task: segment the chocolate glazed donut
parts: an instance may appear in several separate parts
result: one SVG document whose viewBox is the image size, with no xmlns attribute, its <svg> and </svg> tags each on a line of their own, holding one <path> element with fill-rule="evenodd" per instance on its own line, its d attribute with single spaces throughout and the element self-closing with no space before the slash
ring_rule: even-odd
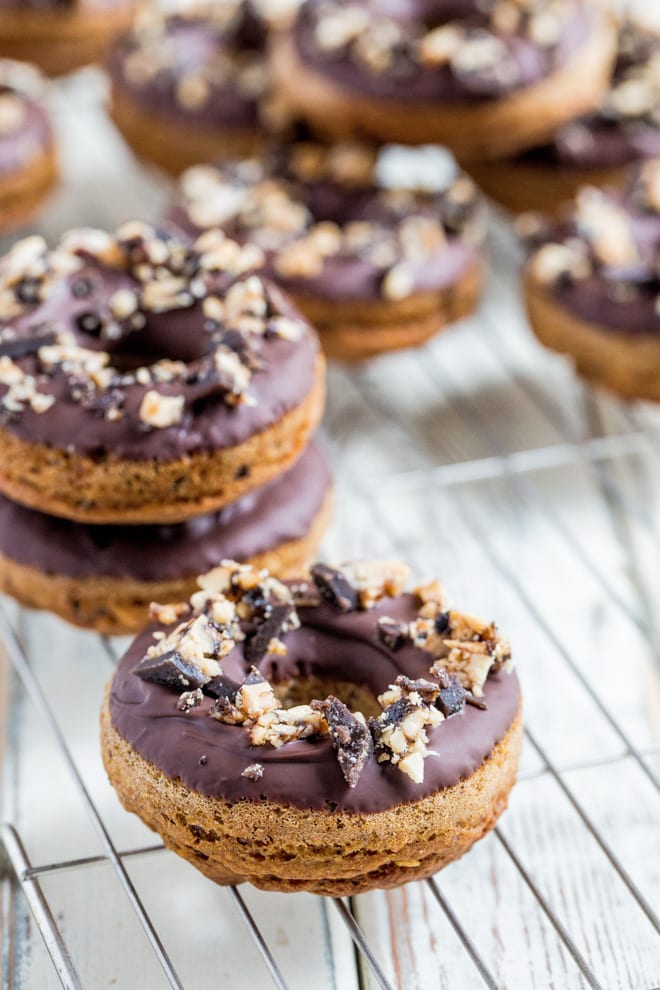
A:
<svg viewBox="0 0 660 990">
<path fill-rule="evenodd" d="M 576 195 L 580 187 L 587 184 L 603 187 L 623 187 L 631 165 L 660 155 L 660 34 L 645 29 L 633 20 L 625 20 L 619 25 L 617 58 L 609 91 L 596 112 L 561 126 L 550 142 L 507 161 L 470 164 L 470 173 L 482 189 L 495 200 L 514 212 L 533 210 L 542 205 L 544 212 L 556 212 Z"/>
<path fill-rule="evenodd" d="M 372 146 L 347 142 L 328 147 L 302 140 L 273 150 L 263 158 L 192 167 L 181 176 L 177 200 L 168 217 L 190 234 L 219 225 L 240 242 L 251 241 L 264 249 L 267 272 L 292 298 L 320 332 L 325 352 L 334 358 L 357 359 L 402 347 L 417 345 L 472 310 L 478 299 L 482 273 L 481 250 L 485 229 L 483 204 L 472 181 L 458 170 L 449 155 L 441 156 L 419 178 L 406 184 L 398 177 L 422 166 L 419 160 L 402 163 L 403 149 L 389 149 L 379 154 Z"/>
<path fill-rule="evenodd" d="M 495 0 L 487 5 L 471 0 L 438 4 L 376 0 L 361 4 L 339 0 L 305 0 L 290 31 L 281 33 L 273 43 L 273 68 L 277 87 L 288 103 L 320 133 L 333 138 L 360 135 L 383 141 L 414 144 L 445 143 L 463 162 L 503 157 L 545 141 L 561 124 L 595 108 L 606 88 L 615 45 L 615 30 L 599 6 L 578 0 L 531 0 L 530 4 L 516 5 Z"/>
<path fill-rule="evenodd" d="M 511 669 L 510 650 L 492 625 L 447 608 L 437 581 L 403 593 L 409 570 L 402 564 L 379 562 L 312 568 L 312 580 L 282 583 L 228 562 L 199 581 L 203 587 L 186 606 L 164 606 L 153 611 L 157 622 L 134 642 L 119 666 L 108 693 L 102 716 L 103 755 L 107 771 L 124 805 L 162 835 L 167 844 L 220 884 L 245 880 L 266 889 L 305 890 L 337 896 L 426 876 L 462 854 L 497 821 L 515 778 L 521 735 L 519 684 Z"/>
<path fill-rule="evenodd" d="M 174 175 L 193 163 L 251 154 L 259 150 L 263 142 L 261 111 L 267 94 L 267 75 L 264 66 L 267 24 L 252 0 L 231 0 L 221 3 L 203 3 L 169 16 L 150 9 L 140 16 L 133 27 L 114 47 L 108 65 L 111 81 L 111 116 L 137 155 L 152 161 Z"/>
<path fill-rule="evenodd" d="M 41 207 L 56 183 L 58 170 L 54 135 L 43 101 L 45 94 L 44 78 L 31 66 L 0 58 L 0 234 L 13 230 L 25 224 Z"/>
<path fill-rule="evenodd" d="M 581 190 L 567 219 L 540 232 L 525 274 L 526 301 L 532 329 L 543 343 L 572 357 L 580 374 L 623 395 L 660 401 L 660 281 L 656 262 L 660 245 L 660 159 L 653 159 L 633 171 L 623 192 L 603 191 L 588 186 Z"/>
<path fill-rule="evenodd" d="M 252 271 L 262 260 L 258 249 L 238 246 L 219 232 L 208 232 L 193 243 L 133 222 L 112 235 L 99 231 L 72 231 L 52 253 L 38 236 L 17 243 L 0 264 L 0 491 L 37 510 L 83 522 L 122 523 L 178 521 L 220 508 L 288 468 L 302 452 L 321 413 L 324 391 L 323 361 L 315 334 L 277 289 Z"/>
</svg>

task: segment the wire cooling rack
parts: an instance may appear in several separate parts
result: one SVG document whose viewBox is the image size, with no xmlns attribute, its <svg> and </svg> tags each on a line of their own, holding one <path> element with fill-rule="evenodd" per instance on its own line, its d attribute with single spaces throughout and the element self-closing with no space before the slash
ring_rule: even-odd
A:
<svg viewBox="0 0 660 990">
<path fill-rule="evenodd" d="M 644 405 L 625 406 L 578 383 L 562 359 L 542 351 L 528 334 L 517 293 L 517 251 L 505 223 L 494 217 L 491 241 L 493 268 L 480 314 L 418 351 L 392 356 L 355 369 L 331 368 L 325 438 L 337 480 L 337 513 L 324 550 L 329 559 L 392 555 L 407 559 L 421 577 L 441 574 L 458 604 L 496 619 L 513 640 L 525 694 L 527 728 L 520 778 L 502 822 L 468 856 L 425 883 L 339 900 L 216 887 L 156 842 L 138 821 L 122 811 L 104 777 L 98 753 L 97 720 L 103 689 L 123 644 L 71 630 L 52 616 L 27 613 L 4 601 L 0 613 L 0 730 L 2 983 L 5 988 L 210 987 L 347 988 L 614 988 L 644 990 L 660 986 L 660 642 L 657 619 L 660 558 L 660 411 Z M 165 190 L 132 163 L 99 110 L 96 77 L 89 75 L 58 92 L 56 110 L 67 158 L 68 187 L 44 226 L 47 235 L 82 221 L 110 225 L 125 216 L 154 213 Z"/>
</svg>

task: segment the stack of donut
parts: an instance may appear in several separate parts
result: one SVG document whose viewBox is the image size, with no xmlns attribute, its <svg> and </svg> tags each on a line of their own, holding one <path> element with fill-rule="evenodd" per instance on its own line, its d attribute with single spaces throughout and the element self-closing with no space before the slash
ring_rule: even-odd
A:
<svg viewBox="0 0 660 990">
<path fill-rule="evenodd" d="M 297 572 L 313 553 L 329 513 L 329 476 L 322 455 L 308 442 L 324 407 L 324 364 L 315 332 L 259 269 L 263 258 L 257 247 L 240 245 L 214 230 L 191 240 L 132 221 L 111 234 L 91 229 L 71 230 L 52 251 L 38 235 L 18 241 L 0 263 L 0 588 L 26 604 L 51 609 L 72 622 L 109 633 L 128 632 L 142 627 L 150 601 L 184 597 L 195 587 L 195 576 L 229 555 L 286 574 Z"/>
</svg>

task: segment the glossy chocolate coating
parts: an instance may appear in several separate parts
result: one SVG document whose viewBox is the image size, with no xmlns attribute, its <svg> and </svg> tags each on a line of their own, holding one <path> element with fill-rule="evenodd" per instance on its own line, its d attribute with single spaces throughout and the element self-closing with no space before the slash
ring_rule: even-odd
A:
<svg viewBox="0 0 660 990">
<path fill-rule="evenodd" d="M 228 405 L 218 393 L 205 396 L 195 381 L 175 381 L 158 385 L 162 395 L 184 395 L 185 411 L 181 422 L 167 428 L 151 429 L 140 419 L 139 410 L 145 395 L 154 386 L 136 381 L 122 387 L 124 401 L 121 420 L 104 418 L 97 408 L 87 407 L 73 397 L 67 374 L 53 374 L 40 389 L 56 399 L 46 414 L 33 411 L 28 405 L 18 416 L 4 416 L 3 427 L 25 441 L 39 443 L 100 459 L 110 452 L 126 459 L 166 461 L 178 460 L 195 452 L 217 450 L 237 445 L 280 421 L 284 415 L 299 405 L 313 388 L 319 349 L 318 340 L 311 328 L 306 328 L 300 340 L 293 342 L 277 337 L 264 338 L 260 343 L 261 369 L 254 372 L 250 385 L 255 404 Z M 81 330 L 77 318 L 83 313 L 107 308 L 111 295 L 119 289 L 136 289 L 137 283 L 131 272 L 109 267 L 92 258 L 74 275 L 60 278 L 45 300 L 7 324 L 20 340 L 40 335 L 46 327 L 70 332 L 81 347 L 109 351 L 114 364 L 148 364 L 161 357 L 187 362 L 192 375 L 198 362 L 211 347 L 207 321 L 200 300 L 188 307 L 147 313 L 145 327 L 115 341 L 101 340 Z M 291 305 L 274 286 L 269 293 L 275 313 L 296 315 Z M 35 358 L 25 357 L 17 362 L 26 372 L 37 373 Z M 78 296 L 76 288 L 82 281 L 91 287 L 84 297 Z"/>
<path fill-rule="evenodd" d="M 532 85 L 544 79 L 566 62 L 587 38 L 591 29 L 593 13 L 581 0 L 566 3 L 558 40 L 553 46 L 541 46 L 522 32 L 493 32 L 506 47 L 507 57 L 515 68 L 515 77 L 507 78 L 497 73 L 488 76 L 456 75 L 448 65 L 429 67 L 403 55 L 396 63 L 396 69 L 371 72 L 354 62 L 345 52 L 323 52 L 316 43 L 314 29 L 317 10 L 324 8 L 323 0 L 307 0 L 301 8 L 293 29 L 293 38 L 298 57 L 312 69 L 321 73 L 349 92 L 353 91 L 378 99 L 391 99 L 401 103 L 456 104 L 485 101 L 499 98 L 506 93 Z M 383 15 L 404 24 L 422 25 L 428 31 L 450 22 L 456 22 L 475 31 L 492 30 L 490 5 L 471 0 L 443 0 L 439 4 L 428 0 L 372 0 L 366 5 L 374 20 Z M 351 6 L 340 2 L 334 6 Z"/>
<path fill-rule="evenodd" d="M 210 697 L 187 714 L 177 710 L 177 693 L 141 679 L 131 672 L 152 642 L 153 627 L 135 640 L 120 664 L 111 688 L 110 709 L 114 729 L 144 757 L 169 777 L 206 796 L 230 800 L 270 800 L 300 807 L 363 813 L 380 811 L 425 797 L 472 775 L 510 728 L 520 707 L 520 690 L 517 675 L 502 672 L 491 675 L 484 686 L 487 711 L 467 706 L 463 714 L 451 717 L 429 732 L 429 747 L 438 754 L 426 757 L 424 783 L 417 784 L 391 764 L 380 764 L 370 756 L 355 788 L 349 788 L 342 774 L 329 736 L 298 740 L 276 748 L 250 745 L 248 733 L 240 726 L 223 724 L 209 717 Z M 416 616 L 419 603 L 411 594 L 383 600 L 368 612 L 339 613 L 329 605 L 297 608 L 302 627 L 286 634 L 287 655 L 282 658 L 266 657 L 259 665 L 263 673 L 274 681 L 309 674 L 356 683 L 379 695 L 401 672 L 413 678 L 427 675 L 431 660 L 428 653 L 409 645 L 392 652 L 378 637 L 376 626 L 379 615 L 408 621 Z M 225 676 L 240 683 L 248 670 L 240 643 L 222 663 Z M 263 777 L 256 782 L 241 776 L 243 769 L 256 761 L 264 767 Z"/>
<path fill-rule="evenodd" d="M 256 184 L 271 185 L 291 203 L 291 213 L 302 208 L 307 218 L 299 230 L 287 232 L 268 222 L 259 225 L 244 221 L 239 213 L 221 225 L 228 235 L 239 242 L 252 241 L 264 249 L 267 275 L 302 301 L 306 298 L 333 303 L 349 303 L 353 301 L 376 301 L 383 298 L 382 283 L 389 265 L 378 265 L 366 250 L 348 245 L 346 238 L 339 252 L 324 256 L 319 274 L 296 277 L 277 268 L 278 253 L 292 243 L 305 237 L 317 224 L 329 222 L 339 228 L 343 236 L 350 227 L 359 224 L 370 224 L 373 244 L 396 238 L 400 224 L 418 218 L 436 223 L 445 236 L 442 242 L 426 248 L 422 245 L 415 256 L 405 256 L 400 246 L 391 263 L 403 262 L 411 277 L 410 293 L 440 291 L 452 285 L 478 262 L 484 224 L 483 201 L 477 193 L 462 206 L 451 200 L 454 183 L 467 182 L 454 166 L 446 168 L 448 175 L 438 175 L 438 188 L 426 190 L 378 183 L 376 164 L 371 181 L 352 184 L 329 179 L 305 181 L 295 174 L 291 164 L 297 147 L 293 144 L 287 148 L 275 148 L 263 159 L 215 165 L 216 173 L 230 187 L 249 190 Z M 168 213 L 169 221 L 186 233 L 196 234 L 205 228 L 194 222 L 182 195 Z"/>
<path fill-rule="evenodd" d="M 212 10 L 175 14 L 142 28 L 138 27 L 118 41 L 110 56 L 108 70 L 116 89 L 144 107 L 179 122 L 195 123 L 207 127 L 253 128 L 259 125 L 259 103 L 262 87 L 244 83 L 246 70 L 256 74 L 261 70 L 265 56 L 266 28 L 249 2 L 229 4 L 236 10 L 231 18 L 219 20 Z M 182 101 L 178 94 L 182 81 L 191 76 L 203 78 L 208 87 L 207 98 L 198 104 Z M 141 58 L 146 66 L 152 60 L 156 69 L 138 80 L 127 68 L 127 61 Z"/>
</svg>

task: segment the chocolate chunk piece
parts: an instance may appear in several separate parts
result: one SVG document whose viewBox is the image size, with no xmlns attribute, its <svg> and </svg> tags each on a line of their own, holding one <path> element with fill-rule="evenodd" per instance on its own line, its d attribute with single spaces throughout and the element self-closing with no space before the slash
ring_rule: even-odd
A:
<svg viewBox="0 0 660 990">
<path fill-rule="evenodd" d="M 185 661 L 177 651 L 171 651 L 162 655 L 153 657 L 147 656 L 133 669 L 133 673 L 143 679 L 179 691 L 202 687 L 209 679 L 194 665 Z"/>
<path fill-rule="evenodd" d="M 55 343 L 56 338 L 54 333 L 45 333 L 40 335 L 34 336 L 27 338 L 19 338 L 10 340 L 0 341 L 0 357 L 5 356 L 14 359 L 29 356 L 36 355 L 40 348 L 44 346 L 49 346 Z"/>
<path fill-rule="evenodd" d="M 487 710 L 488 706 L 484 699 L 476 697 L 472 692 L 466 690 L 465 695 L 465 703 L 482 710 Z"/>
<path fill-rule="evenodd" d="M 311 569 L 311 575 L 323 599 L 341 612 L 349 612 L 357 609 L 359 604 L 359 598 L 357 590 L 351 585 L 341 571 L 324 564 L 316 564 Z"/>
<path fill-rule="evenodd" d="M 340 768 L 349 787 L 354 788 L 358 782 L 368 758 L 373 750 L 372 738 L 367 725 L 353 714 L 343 702 L 333 696 L 329 696 L 325 701 L 312 701 L 311 707 L 322 714 L 327 722 Z"/>
<path fill-rule="evenodd" d="M 451 674 L 446 676 L 440 688 L 436 702 L 436 708 L 437 706 L 446 718 L 452 715 L 460 714 L 464 709 L 466 701 L 466 693 L 457 675 Z"/>
<path fill-rule="evenodd" d="M 205 694 L 216 699 L 221 698 L 226 698 L 233 702 L 237 691 L 240 685 L 221 675 L 212 678 L 203 685 L 203 690 Z"/>
<path fill-rule="evenodd" d="M 433 704 L 439 696 L 440 689 L 437 683 L 423 678 L 415 679 L 411 679 L 403 675 L 399 675 L 396 679 L 395 686 L 399 687 L 408 698 L 411 693 L 417 693 L 426 704 Z"/>
<path fill-rule="evenodd" d="M 292 611 L 292 606 L 288 603 L 273 606 L 263 620 L 259 622 L 255 631 L 246 641 L 244 647 L 244 656 L 248 663 L 256 664 L 267 654 L 269 645 L 272 639 L 278 637 L 290 616 Z"/>
<path fill-rule="evenodd" d="M 398 650 L 404 643 L 408 637 L 408 624 L 390 618 L 386 616 L 382 616 L 378 620 L 377 626 L 379 639 L 390 649 L 394 651 Z"/>
<path fill-rule="evenodd" d="M 436 617 L 434 623 L 435 631 L 441 635 L 451 632 L 451 627 L 450 612 L 440 612 Z"/>
</svg>

